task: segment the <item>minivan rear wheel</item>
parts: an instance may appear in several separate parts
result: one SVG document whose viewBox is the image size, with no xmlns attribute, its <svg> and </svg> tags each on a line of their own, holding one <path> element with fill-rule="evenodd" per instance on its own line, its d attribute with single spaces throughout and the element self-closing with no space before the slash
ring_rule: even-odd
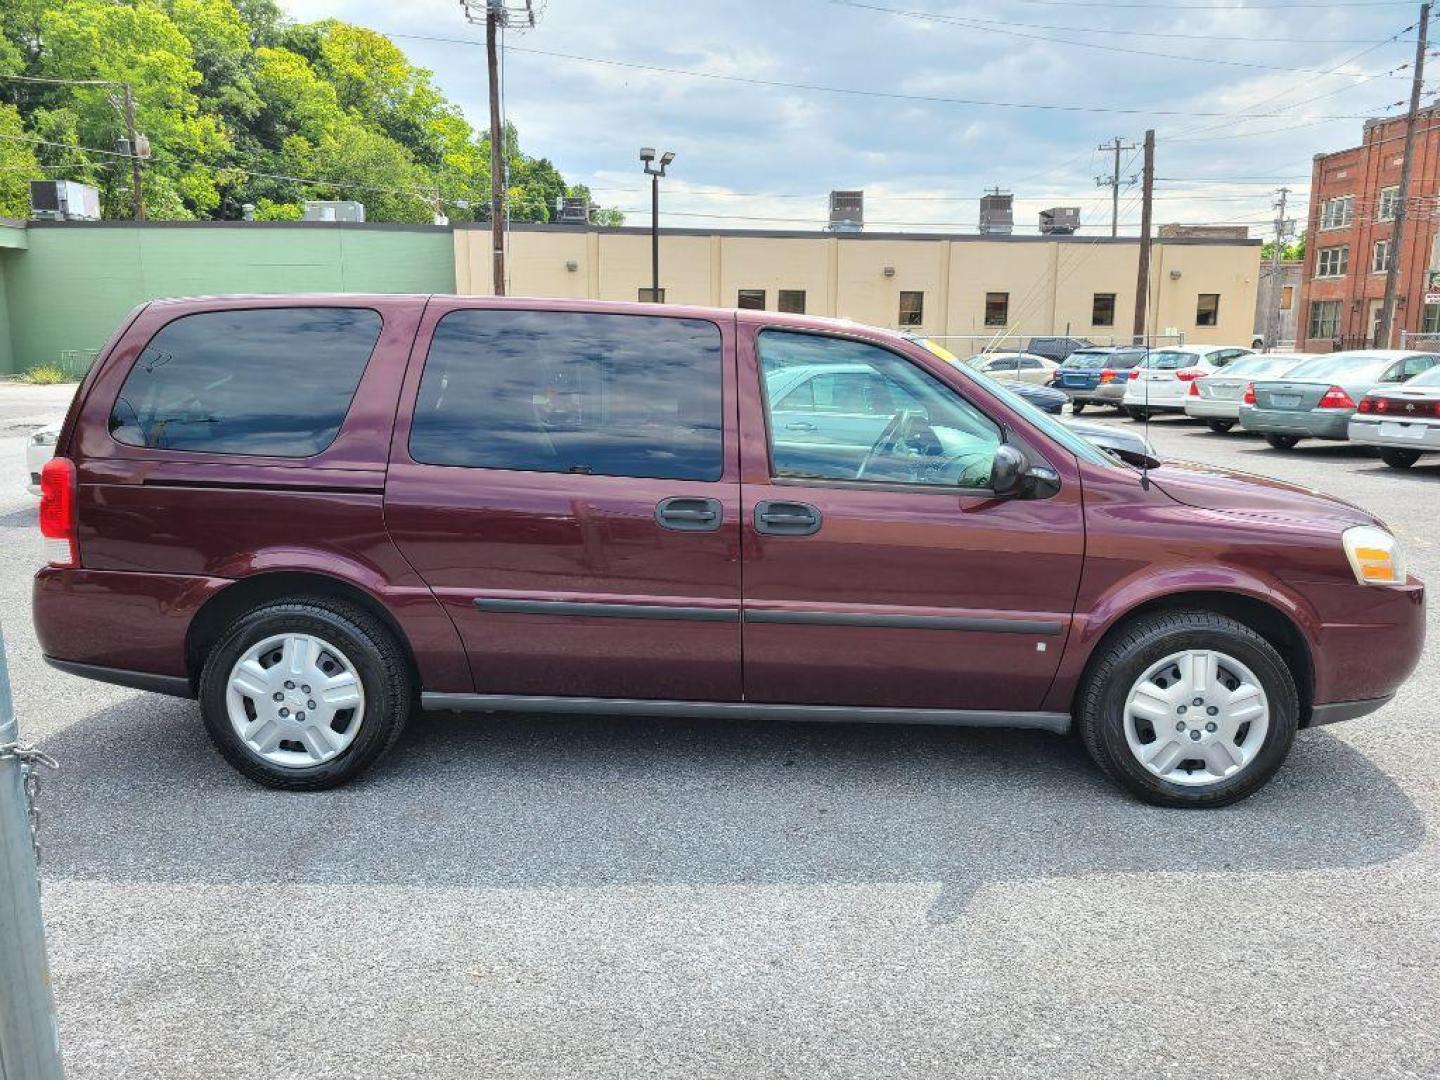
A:
<svg viewBox="0 0 1440 1080">
<path fill-rule="evenodd" d="M 1287 756 L 1298 723 L 1299 696 L 1288 667 L 1273 645 L 1247 626 L 1214 612 L 1196 609 L 1141 617 L 1112 636 L 1092 663 L 1078 698 L 1077 722 L 1088 753 L 1107 775 L 1145 802 L 1172 807 L 1219 807 L 1244 799 L 1268 781 Z"/>
<path fill-rule="evenodd" d="M 379 620 L 354 606 L 325 598 L 307 598 L 264 604 L 239 617 L 206 657 L 198 693 L 207 732 L 225 759 L 242 774 L 266 786 L 291 790 L 316 790 L 338 786 L 360 774 L 395 744 L 411 708 L 412 688 L 408 665 L 393 635 Z"/>
<path fill-rule="evenodd" d="M 1420 452 L 1403 448 L 1383 447 L 1379 450 L 1382 461 L 1389 467 L 1400 469 L 1408 468 L 1415 464 L 1420 458 Z"/>
</svg>

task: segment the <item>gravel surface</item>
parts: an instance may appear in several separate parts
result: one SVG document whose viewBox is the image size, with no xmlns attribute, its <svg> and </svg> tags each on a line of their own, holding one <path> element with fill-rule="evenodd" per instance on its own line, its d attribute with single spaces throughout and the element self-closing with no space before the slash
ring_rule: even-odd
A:
<svg viewBox="0 0 1440 1080">
<path fill-rule="evenodd" d="M 46 911 L 67 1068 L 71 1078 L 158 1077 L 806 1077 L 1434 1077 L 1440 1074 L 1440 746 L 1436 646 L 1395 702 L 1373 717 L 1301 734 L 1281 775 L 1256 797 L 1222 812 L 1188 813 L 1145 808 L 1102 781 L 1074 741 L 1042 734 L 912 728 L 526 717 L 419 717 L 389 762 L 354 787 L 318 796 L 269 793 L 236 776 L 207 746 L 194 704 L 68 678 L 42 664 L 29 622 L 29 576 L 40 560 L 33 501 L 22 490 L 23 431 L 62 411 L 67 393 L 0 386 L 0 604 L 22 729 L 63 763 L 42 792 Z M 1358 449 L 1310 443 L 1287 455 L 1244 435 L 1216 436 L 1184 420 L 1158 419 L 1150 434 L 1164 453 L 1301 481 L 1378 511 L 1407 543 L 1415 572 L 1440 583 L 1440 462 L 1400 474 Z"/>
</svg>

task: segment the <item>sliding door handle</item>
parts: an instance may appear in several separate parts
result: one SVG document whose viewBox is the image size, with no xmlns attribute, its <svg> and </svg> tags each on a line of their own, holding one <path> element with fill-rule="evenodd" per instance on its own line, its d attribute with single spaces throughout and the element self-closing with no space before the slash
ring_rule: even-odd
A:
<svg viewBox="0 0 1440 1080">
<path fill-rule="evenodd" d="M 656 521 L 664 528 L 679 531 L 715 531 L 720 527 L 723 515 L 722 504 L 717 499 L 685 497 L 673 497 L 662 500 L 656 507 L 655 514 Z"/>
<path fill-rule="evenodd" d="M 808 504 L 784 501 L 763 501 L 756 504 L 754 514 L 756 532 L 768 535 L 787 536 L 806 536 L 818 532 L 822 523 L 822 517 L 819 510 Z"/>
</svg>

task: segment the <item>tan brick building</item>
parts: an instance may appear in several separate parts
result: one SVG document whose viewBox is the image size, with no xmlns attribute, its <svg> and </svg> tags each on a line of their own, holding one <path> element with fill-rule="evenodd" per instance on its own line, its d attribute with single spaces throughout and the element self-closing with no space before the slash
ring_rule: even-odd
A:
<svg viewBox="0 0 1440 1080">
<path fill-rule="evenodd" d="M 1403 156 L 1405 121 L 1403 117 L 1367 120 L 1361 145 L 1314 158 L 1297 349 L 1326 352 L 1338 347 L 1360 347 L 1374 343 L 1385 286 L 1387 260 L 1394 255 L 1391 239 Z M 1440 168 L 1440 106 L 1432 106 L 1419 113 L 1404 249 L 1399 252 L 1399 282 L 1392 344 L 1399 346 L 1401 331 L 1440 333 L 1440 293 L 1427 287 L 1437 229 L 1436 197 Z"/>
</svg>

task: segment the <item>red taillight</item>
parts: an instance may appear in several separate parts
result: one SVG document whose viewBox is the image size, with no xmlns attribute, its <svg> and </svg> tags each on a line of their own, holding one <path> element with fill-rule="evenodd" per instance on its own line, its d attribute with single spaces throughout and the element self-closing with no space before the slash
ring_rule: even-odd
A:
<svg viewBox="0 0 1440 1080">
<path fill-rule="evenodd" d="M 1256 405 L 1255 383 L 1248 383 L 1245 389 L 1242 400 L 1242 404 L 1252 405 Z"/>
<path fill-rule="evenodd" d="M 1199 396 L 1198 381 L 1194 380 L 1190 380 L 1190 383 L 1188 392 L 1188 396 Z"/>
<path fill-rule="evenodd" d="M 1356 403 L 1345 390 L 1337 386 L 1331 386 L 1320 399 L 1317 407 L 1324 408 L 1356 409 Z"/>
<path fill-rule="evenodd" d="M 1140 372 L 1138 368 L 1130 371 L 1128 378 L 1131 380 L 1136 380 L 1140 377 Z"/>
<path fill-rule="evenodd" d="M 1440 401 L 1405 401 L 1383 398 L 1366 397 L 1359 403 L 1358 412 L 1365 414 L 1373 414 L 1394 415 L 1404 417 L 1440 417 Z"/>
<path fill-rule="evenodd" d="M 1385 402 L 1369 397 L 1364 397 L 1358 405 L 1358 412 L 1364 414 L 1368 414 L 1385 411 Z"/>
<path fill-rule="evenodd" d="M 1104 384 L 1114 382 L 1117 372 L 1111 369 L 1102 369 L 1099 374 L 1099 383 Z"/>
<path fill-rule="evenodd" d="M 1176 378 L 1182 381 L 1191 382 L 1204 376 L 1206 372 L 1196 369 L 1184 369 L 1176 372 Z"/>
<path fill-rule="evenodd" d="M 78 564 L 76 497 L 76 473 L 74 463 L 66 457 L 56 457 L 45 463 L 41 472 L 41 499 L 39 511 L 39 523 L 41 534 L 46 539 L 46 558 L 52 565 L 71 566 Z"/>
</svg>

